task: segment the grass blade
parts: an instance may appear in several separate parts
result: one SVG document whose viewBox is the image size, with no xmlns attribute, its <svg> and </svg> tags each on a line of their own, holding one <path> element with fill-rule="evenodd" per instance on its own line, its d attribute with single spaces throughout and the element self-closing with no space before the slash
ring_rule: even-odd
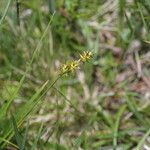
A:
<svg viewBox="0 0 150 150">
<path fill-rule="evenodd" d="M 32 150 L 36 150 L 37 144 L 39 139 L 42 135 L 43 123 L 42 123 L 40 127 L 39 131 L 36 138 L 35 139 L 34 143 L 31 149 Z"/>
<path fill-rule="evenodd" d="M 126 0 L 119 0 L 119 25 L 120 31 L 121 31 L 123 27 L 123 24 L 124 20 L 123 22 L 125 7 L 126 9 L 125 4 L 126 6 Z"/>
<path fill-rule="evenodd" d="M 17 149 L 19 149 L 19 147 L 15 144 L 5 139 L 0 137 L 0 141 L 2 141 L 12 146 Z"/>
<path fill-rule="evenodd" d="M 28 132 L 29 128 L 29 122 L 27 122 L 25 133 L 22 143 L 22 145 L 21 150 L 24 150 L 25 148 L 27 137 Z"/>
<path fill-rule="evenodd" d="M 142 9 L 141 4 L 139 3 L 137 3 L 138 9 L 140 13 L 141 18 L 144 26 L 147 31 L 148 31 L 148 27 L 146 23 Z"/>
<path fill-rule="evenodd" d="M 18 145 L 20 150 L 21 150 L 22 144 L 22 138 L 19 132 L 16 121 L 12 113 L 11 117 L 12 115 L 11 119 L 12 117 L 12 122 L 14 130 L 16 141 Z"/>
<path fill-rule="evenodd" d="M 11 3 L 11 0 L 8 0 L 8 2 L 4 11 L 4 13 L 1 19 L 0 20 L 0 27 L 2 23 L 5 18 L 6 15 L 8 11 L 8 9 Z"/>
<path fill-rule="evenodd" d="M 140 141 L 138 145 L 137 146 L 136 150 L 138 150 L 142 149 L 142 147 L 146 139 L 150 134 L 150 129 L 149 129 Z"/>
<path fill-rule="evenodd" d="M 117 140 L 118 134 L 119 124 L 121 120 L 121 118 L 126 108 L 126 105 L 123 105 L 120 109 L 117 115 L 117 117 L 114 128 L 113 142 L 113 146 L 116 147 L 117 145 Z"/>
<path fill-rule="evenodd" d="M 132 95 L 131 94 L 127 94 L 125 98 L 127 102 L 129 108 L 133 113 L 138 120 L 141 125 L 141 122 L 143 126 L 148 129 L 149 128 L 149 124 L 144 120 L 143 119 L 143 115 L 140 113 L 139 112 L 137 109 L 136 104 L 135 106 L 134 102 L 132 98 Z"/>
</svg>

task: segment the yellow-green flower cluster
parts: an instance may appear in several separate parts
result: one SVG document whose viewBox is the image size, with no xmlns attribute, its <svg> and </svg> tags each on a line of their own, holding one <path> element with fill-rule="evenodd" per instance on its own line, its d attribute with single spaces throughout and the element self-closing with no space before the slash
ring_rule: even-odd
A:
<svg viewBox="0 0 150 150">
<path fill-rule="evenodd" d="M 91 59 L 93 55 L 92 52 L 86 51 L 84 51 L 83 54 L 80 54 L 80 58 L 78 60 L 74 60 L 63 65 L 60 71 L 60 74 L 65 74 L 70 72 L 74 72 L 78 67 L 79 69 L 80 64 L 83 62 L 85 62 Z"/>
<path fill-rule="evenodd" d="M 92 52 L 86 51 L 84 51 L 83 54 L 80 54 L 80 61 L 85 62 L 91 59 L 92 55 L 93 55 Z"/>
<path fill-rule="evenodd" d="M 78 62 L 80 61 L 75 61 L 77 60 L 69 62 L 66 64 L 65 63 L 61 69 L 61 72 L 62 74 L 70 72 L 72 72 L 78 68 L 79 68 L 80 63 Z"/>
</svg>

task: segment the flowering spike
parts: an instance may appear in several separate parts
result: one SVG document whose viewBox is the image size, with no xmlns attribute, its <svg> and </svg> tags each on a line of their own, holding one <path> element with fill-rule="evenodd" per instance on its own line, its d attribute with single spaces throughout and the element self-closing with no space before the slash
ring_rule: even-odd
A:
<svg viewBox="0 0 150 150">
<path fill-rule="evenodd" d="M 86 51 L 84 51 L 83 54 L 80 54 L 80 60 L 83 62 L 85 62 L 92 58 L 93 55 L 92 52 Z"/>
<path fill-rule="evenodd" d="M 73 60 L 75 61 L 72 61 L 66 64 L 65 63 L 61 69 L 61 74 L 69 73 L 70 72 L 74 72 L 78 67 L 79 69 L 79 64 L 80 66 L 79 61 Z"/>
<path fill-rule="evenodd" d="M 69 64 L 69 69 L 72 73 L 73 72 L 78 68 L 79 68 L 79 64 L 80 66 L 79 61 L 75 61 L 77 60 L 73 61 Z"/>
<path fill-rule="evenodd" d="M 60 71 L 60 74 L 66 74 L 70 72 L 74 72 L 77 68 L 79 68 L 81 62 L 85 62 L 92 58 L 92 54 L 93 56 L 92 52 L 86 51 L 84 51 L 83 54 L 80 54 L 80 58 L 78 60 L 74 60 L 70 62 L 63 65 Z"/>
</svg>

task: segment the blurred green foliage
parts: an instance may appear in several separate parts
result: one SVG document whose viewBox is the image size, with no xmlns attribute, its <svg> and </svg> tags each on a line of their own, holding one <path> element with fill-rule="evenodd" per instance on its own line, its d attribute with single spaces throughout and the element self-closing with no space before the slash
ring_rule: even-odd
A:
<svg viewBox="0 0 150 150">
<path fill-rule="evenodd" d="M 149 97 L 148 84 L 150 72 L 149 67 L 149 56 L 148 52 L 150 47 L 149 21 L 150 3 L 148 0 L 137 0 L 133 1 L 121 0 L 60 0 L 56 1 L 52 0 L 43 1 L 39 0 L 20 0 L 19 14 L 20 22 L 19 26 L 17 20 L 16 1 L 11 1 L 8 11 L 5 11 L 10 0 L 0 0 L 0 19 L 2 23 L 0 26 L 0 90 L 1 94 L 0 99 L 0 149 L 14 149 L 33 150 L 40 149 L 45 150 L 52 149 L 56 150 L 99 149 L 112 149 L 110 148 L 125 150 L 136 148 L 144 144 L 150 145 L 145 139 L 149 133 L 148 127 L 150 123 L 148 110 L 150 105 L 148 99 Z M 64 64 L 69 61 L 78 58 L 80 53 L 87 51 L 92 51 L 94 55 L 92 61 L 85 64 L 73 74 L 63 77 L 55 83 L 56 78 L 60 68 Z M 140 68 L 143 74 L 140 76 Z M 140 135 L 144 136 L 143 140 Z M 22 141 L 19 141 L 19 136 Z"/>
</svg>

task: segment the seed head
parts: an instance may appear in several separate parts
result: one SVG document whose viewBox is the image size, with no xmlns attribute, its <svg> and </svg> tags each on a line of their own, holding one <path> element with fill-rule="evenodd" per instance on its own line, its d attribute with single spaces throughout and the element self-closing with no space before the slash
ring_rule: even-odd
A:
<svg viewBox="0 0 150 150">
<path fill-rule="evenodd" d="M 61 73 L 63 74 L 68 72 L 69 70 L 68 65 L 66 64 L 64 64 L 61 69 Z"/>
<path fill-rule="evenodd" d="M 85 62 L 92 58 L 93 55 L 92 52 L 86 51 L 84 51 L 83 54 L 80 54 L 80 58 L 78 60 L 74 60 L 63 65 L 61 69 L 60 70 L 60 74 L 63 75 L 61 74 L 66 74 L 72 72 L 73 72 L 77 69 L 78 69 L 81 63 L 81 62 Z"/>
<path fill-rule="evenodd" d="M 69 71 L 73 72 L 78 68 L 79 68 L 80 63 L 78 63 L 80 62 L 76 60 L 71 62 L 70 61 L 69 67 Z"/>
<path fill-rule="evenodd" d="M 72 61 L 66 64 L 65 63 L 61 69 L 61 74 L 65 74 L 70 72 L 74 72 L 77 68 L 79 68 L 80 63 L 78 62 L 80 61 L 75 60 L 73 61 Z"/>
<path fill-rule="evenodd" d="M 84 51 L 83 54 L 80 54 L 80 60 L 83 62 L 85 62 L 91 59 L 93 55 L 92 52 L 86 51 Z"/>
</svg>

